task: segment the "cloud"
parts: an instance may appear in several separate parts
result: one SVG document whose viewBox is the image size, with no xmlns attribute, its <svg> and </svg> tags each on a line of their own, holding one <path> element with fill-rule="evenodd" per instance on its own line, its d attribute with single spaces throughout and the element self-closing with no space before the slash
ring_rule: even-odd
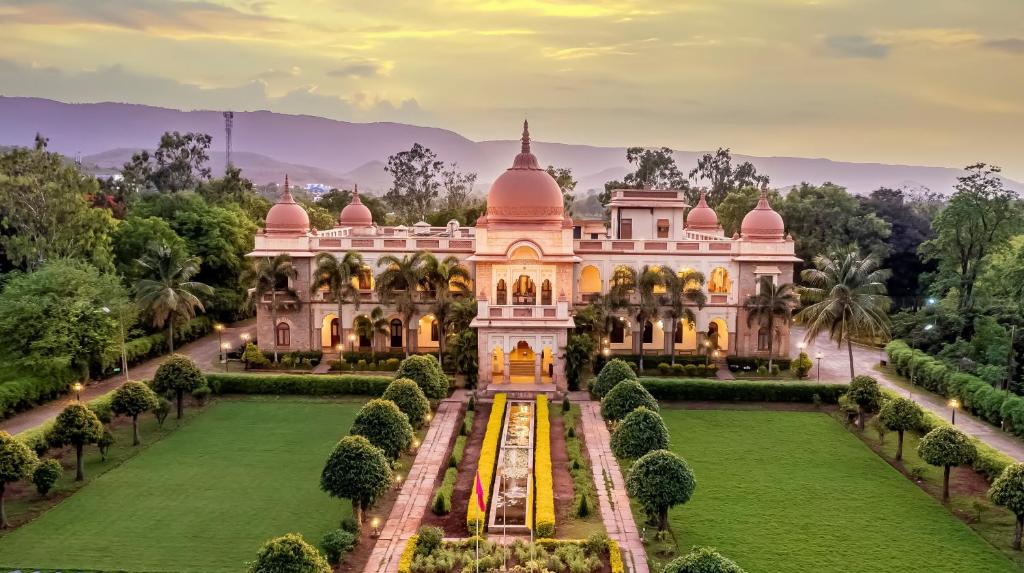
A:
<svg viewBox="0 0 1024 573">
<path fill-rule="evenodd" d="M 882 59 L 888 55 L 890 48 L 888 44 L 881 43 L 862 35 L 840 35 L 836 36 L 826 36 L 822 42 L 825 52 L 835 57 L 844 58 Z"/>
<path fill-rule="evenodd" d="M 270 68 L 257 75 L 257 78 L 264 80 L 278 79 L 301 76 L 302 70 L 299 66 L 292 66 L 292 67 L 285 69 Z"/>
<path fill-rule="evenodd" d="M 1007 53 L 1024 55 L 1024 38 L 1011 37 L 1002 39 L 984 41 L 982 46 Z"/>
<path fill-rule="evenodd" d="M 351 58 L 340 61 L 338 65 L 332 69 L 326 72 L 328 76 L 339 78 L 353 78 L 377 76 L 388 72 L 393 66 L 393 62 L 384 62 L 373 59 Z"/>
</svg>

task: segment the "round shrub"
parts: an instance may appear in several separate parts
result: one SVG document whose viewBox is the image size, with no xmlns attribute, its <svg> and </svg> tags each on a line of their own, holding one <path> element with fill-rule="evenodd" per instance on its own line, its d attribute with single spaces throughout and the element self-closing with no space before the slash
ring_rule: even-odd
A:
<svg viewBox="0 0 1024 573">
<path fill-rule="evenodd" d="M 3 492 L 7 484 L 15 482 L 30 476 L 38 460 L 37 456 L 31 448 L 21 441 L 15 438 L 6 432 L 0 430 L 0 527 L 8 527 L 6 512 L 2 511 L 4 501 Z"/>
<path fill-rule="evenodd" d="M 863 409 L 868 412 L 875 411 L 881 402 L 882 396 L 877 380 L 870 376 L 860 375 L 853 378 L 849 386 L 849 397 Z"/>
<path fill-rule="evenodd" d="M 422 555 L 430 555 L 441 546 L 445 532 L 442 528 L 434 526 L 421 526 L 417 533 L 418 538 L 417 542 L 416 553 Z"/>
<path fill-rule="evenodd" d="M 603 417 L 608 420 L 620 420 L 638 407 L 645 407 L 653 411 L 658 411 L 659 407 L 656 399 L 636 380 L 627 380 L 614 386 L 604 397 L 601 401 L 601 412 Z"/>
<path fill-rule="evenodd" d="M 395 378 L 407 378 L 413 380 L 421 389 L 426 397 L 431 400 L 439 400 L 448 396 L 449 386 L 448 380 L 436 358 L 431 355 L 413 355 L 403 360 L 399 366 Z"/>
<path fill-rule="evenodd" d="M 155 409 L 159 403 L 159 397 L 150 387 L 143 383 L 135 381 L 130 381 L 117 388 L 111 400 L 111 409 L 114 414 L 130 416 L 133 423 L 133 445 L 139 445 L 138 416 L 143 413 Z"/>
<path fill-rule="evenodd" d="M 892 431 L 896 431 L 898 436 L 896 459 L 902 460 L 902 453 L 904 432 L 920 429 L 924 421 L 923 411 L 917 403 L 904 397 L 896 397 L 889 400 L 881 407 L 878 417 L 886 428 Z"/>
<path fill-rule="evenodd" d="M 318 550 L 306 542 L 300 534 L 287 534 L 270 540 L 260 549 L 254 562 L 250 563 L 248 569 L 249 573 L 331 573 L 331 566 Z"/>
<path fill-rule="evenodd" d="M 1016 529 L 1013 548 L 1019 550 L 1021 545 L 1021 532 L 1024 527 L 1024 463 L 1016 463 L 1006 467 L 992 485 L 988 492 L 988 497 L 993 503 L 1005 507 L 1016 516 Z"/>
<path fill-rule="evenodd" d="M 597 397 L 602 399 L 615 385 L 624 380 L 631 380 L 636 379 L 636 375 L 634 371 L 627 362 L 617 358 L 609 361 L 605 364 L 596 378 L 591 381 L 590 388 L 591 393 Z"/>
<path fill-rule="evenodd" d="M 355 535 L 351 532 L 340 529 L 336 529 L 327 532 L 321 539 L 321 546 L 324 555 L 329 563 L 336 566 L 342 560 L 343 556 L 353 548 L 357 540 Z"/>
<path fill-rule="evenodd" d="M 362 522 L 363 511 L 391 486 L 392 480 L 390 463 L 382 451 L 362 436 L 345 436 L 338 443 L 328 458 L 322 471 L 320 482 L 321 489 L 336 498 L 348 499 L 352 502 L 355 521 L 358 524 Z"/>
<path fill-rule="evenodd" d="M 177 418 L 182 418 L 183 398 L 185 392 L 190 392 L 201 386 L 206 385 L 205 378 L 194 362 L 186 356 L 179 354 L 174 354 L 167 358 L 158 368 L 152 380 L 152 388 L 157 392 L 163 394 L 173 393 L 176 397 L 177 403 Z"/>
<path fill-rule="evenodd" d="M 744 573 L 744 570 L 733 561 L 719 554 L 713 547 L 693 547 L 689 553 L 670 562 L 662 573 Z"/>
<path fill-rule="evenodd" d="M 383 399 L 392 401 L 398 406 L 399 410 L 407 415 L 412 426 L 419 427 L 424 421 L 430 410 L 430 404 L 427 398 L 415 381 L 407 378 L 398 378 L 391 382 L 382 395 Z"/>
<path fill-rule="evenodd" d="M 667 528 L 667 517 L 669 509 L 673 506 L 686 503 L 692 495 L 697 484 L 694 474 L 684 459 L 668 450 L 656 450 L 646 454 L 637 460 L 630 470 L 626 482 L 627 495 L 639 502 L 651 520 L 655 521 L 660 532 Z"/>
<path fill-rule="evenodd" d="M 632 459 L 638 458 L 651 451 L 661 449 L 667 449 L 669 444 L 669 434 L 666 426 L 660 415 L 644 406 L 640 406 L 626 415 L 617 426 L 612 434 L 610 445 L 613 452 L 617 457 Z"/>
<path fill-rule="evenodd" d="M 39 495 L 44 496 L 49 492 L 63 473 L 63 468 L 59 461 L 51 458 L 42 461 L 37 465 L 32 474 L 32 483 L 34 484 Z"/>
<path fill-rule="evenodd" d="M 53 447 L 68 445 L 75 445 L 77 466 L 76 481 L 82 481 L 84 477 L 83 450 L 85 445 L 99 442 L 104 436 L 104 427 L 96 415 L 84 405 L 80 403 L 71 403 L 57 417 L 47 433 L 47 441 Z"/>
<path fill-rule="evenodd" d="M 976 447 L 967 435 L 953 427 L 943 425 L 932 430 L 921 439 L 918 446 L 918 454 L 927 463 L 944 468 L 943 500 L 949 500 L 949 483 L 950 467 L 971 464 L 978 453 Z"/>
<path fill-rule="evenodd" d="M 397 459 L 401 453 L 411 445 L 414 434 L 408 418 L 393 401 L 381 399 L 376 399 L 368 402 L 362 407 L 355 417 L 351 430 L 351 434 L 365 437 L 373 445 L 379 448 L 391 460 Z"/>
<path fill-rule="evenodd" d="M 757 367 L 756 371 L 756 375 L 760 377 L 763 377 L 768 375 L 768 370 L 766 366 L 765 365 L 761 365 Z"/>
<path fill-rule="evenodd" d="M 691 377 L 695 376 L 697 371 L 697 365 L 693 364 L 686 364 L 684 367 L 686 376 Z"/>
<path fill-rule="evenodd" d="M 656 365 L 661 375 L 666 375 L 670 374 L 672 370 L 672 366 L 668 363 L 663 362 Z"/>
<path fill-rule="evenodd" d="M 799 380 L 805 379 L 813 366 L 813 364 L 806 352 L 801 352 L 791 365 L 791 369 Z"/>
<path fill-rule="evenodd" d="M 672 374 L 676 376 L 680 376 L 684 375 L 686 371 L 686 367 L 682 364 L 677 363 L 677 364 L 672 365 L 671 370 L 672 370 Z"/>
</svg>

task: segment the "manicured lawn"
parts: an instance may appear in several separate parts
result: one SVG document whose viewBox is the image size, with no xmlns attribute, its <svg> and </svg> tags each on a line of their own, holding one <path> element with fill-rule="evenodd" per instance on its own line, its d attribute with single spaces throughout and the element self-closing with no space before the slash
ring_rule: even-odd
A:
<svg viewBox="0 0 1024 573">
<path fill-rule="evenodd" d="M 323 462 L 338 439 L 347 432 L 361 403 L 278 399 L 274 400 L 224 400 L 214 404 L 185 426 L 99 478 L 34 521 L 0 539 L 0 567 L 76 570 L 240 572 L 267 538 L 289 532 L 298 532 L 314 543 L 351 510 L 348 504 L 331 498 L 319 490 L 318 481 Z"/>
<path fill-rule="evenodd" d="M 748 573 L 905 572 L 996 572 L 1019 571 L 1011 562 L 924 492 L 883 461 L 864 444 L 826 414 L 806 412 L 662 409 L 662 413 L 671 433 L 672 449 L 689 461 L 699 482 L 692 500 L 669 514 L 678 552 L 684 552 L 694 545 L 711 545 L 738 562 Z M 666 556 L 650 555 L 660 563 Z"/>
</svg>

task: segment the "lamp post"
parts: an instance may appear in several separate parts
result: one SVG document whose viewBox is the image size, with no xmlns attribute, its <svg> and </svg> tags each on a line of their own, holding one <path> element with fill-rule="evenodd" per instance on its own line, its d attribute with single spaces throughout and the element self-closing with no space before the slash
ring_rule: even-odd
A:
<svg viewBox="0 0 1024 573">
<path fill-rule="evenodd" d="M 400 491 L 403 478 L 401 474 L 396 474 L 395 479 L 395 489 Z"/>
<path fill-rule="evenodd" d="M 820 376 L 821 372 L 820 371 L 821 361 L 823 357 L 822 353 L 818 352 L 816 355 L 817 363 L 817 371 L 816 369 L 817 380 L 820 384 Z"/>
<path fill-rule="evenodd" d="M 710 361 L 710 341 L 709 341 L 705 339 L 703 343 L 705 350 L 706 365 L 708 365 Z"/>
<path fill-rule="evenodd" d="M 348 339 L 350 343 L 350 352 L 354 352 L 356 336 L 353 332 L 348 335 Z"/>
<path fill-rule="evenodd" d="M 81 398 L 80 395 L 82 388 L 83 390 L 83 386 L 80 382 L 76 382 L 73 386 L 72 388 L 73 388 L 76 394 L 76 401 L 81 402 Z"/>
<path fill-rule="evenodd" d="M 226 354 L 224 351 L 226 347 L 223 341 L 223 337 L 224 325 L 220 323 L 214 324 L 214 328 L 218 335 L 219 345 L 222 351 L 221 352 L 220 359 L 221 363 L 226 364 Z"/>
<path fill-rule="evenodd" d="M 948 404 L 951 409 L 951 424 L 955 425 L 956 416 L 956 412 L 960 405 L 959 401 L 954 398 L 949 401 Z"/>
<path fill-rule="evenodd" d="M 380 520 L 378 517 L 374 517 L 371 521 L 371 525 L 372 529 L 371 537 L 376 538 L 380 536 Z"/>
<path fill-rule="evenodd" d="M 125 333 L 124 320 L 123 313 L 119 311 L 118 313 L 120 337 L 121 355 L 121 364 L 123 375 L 125 382 L 129 382 L 128 374 L 128 370 L 126 356 Z M 111 309 L 105 306 L 101 308 L 102 312 L 109 314 L 111 313 Z"/>
<path fill-rule="evenodd" d="M 228 362 L 226 358 L 227 351 L 230 349 L 230 343 L 225 342 L 221 344 L 222 358 L 222 363 L 224 366 L 224 371 L 227 372 L 228 370 Z"/>
</svg>

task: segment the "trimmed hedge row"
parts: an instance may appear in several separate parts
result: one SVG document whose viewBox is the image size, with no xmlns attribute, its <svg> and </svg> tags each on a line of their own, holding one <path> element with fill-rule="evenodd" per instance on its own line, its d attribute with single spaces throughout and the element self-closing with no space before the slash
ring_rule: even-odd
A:
<svg viewBox="0 0 1024 573">
<path fill-rule="evenodd" d="M 317 396 L 347 394 L 381 396 L 393 379 L 387 376 L 337 375 L 289 374 L 264 375 L 260 374 L 227 373 L 209 373 L 205 376 L 210 387 L 216 394 L 276 394 L 309 395 Z"/>
<path fill-rule="evenodd" d="M 1003 390 L 998 390 L 984 380 L 971 374 L 957 371 L 941 361 L 919 350 L 912 349 L 903 340 L 893 340 L 885 348 L 891 362 L 898 373 L 912 379 L 914 383 L 946 397 L 957 398 L 962 408 L 996 426 L 1002 427 L 1019 437 L 1024 437 L 1024 398 Z"/>
<path fill-rule="evenodd" d="M 16 413 L 30 408 L 55 398 L 67 392 L 75 377 L 69 373 L 37 376 L 33 375 L 18 376 L 0 383 L 0 419 L 4 419 Z"/>
<path fill-rule="evenodd" d="M 450 513 L 454 488 L 458 471 L 455 467 L 448 467 L 445 472 L 443 480 L 434 497 L 431 506 L 433 513 L 437 515 L 446 515 Z"/>
<path fill-rule="evenodd" d="M 813 403 L 817 401 L 827 404 L 836 404 L 841 395 L 847 391 L 848 386 L 844 384 L 825 384 L 778 382 L 705 380 L 699 379 L 679 379 L 641 378 L 640 382 L 656 399 L 664 400 L 711 401 L 749 401 Z"/>
<path fill-rule="evenodd" d="M 768 358 L 754 357 L 732 356 L 727 356 L 725 360 L 730 370 L 735 372 L 741 370 L 754 372 L 761 366 L 767 366 L 768 362 Z M 774 357 L 772 360 L 773 366 L 777 366 L 782 370 L 790 370 L 792 360 L 787 357 Z"/>
<path fill-rule="evenodd" d="M 417 534 L 413 534 L 408 538 L 407 543 L 401 554 L 398 566 L 398 573 L 411 573 L 412 569 L 412 564 L 416 551 L 419 537 Z"/>
<path fill-rule="evenodd" d="M 680 377 L 684 376 L 689 377 L 701 376 L 708 377 L 712 377 L 716 375 L 718 370 L 718 365 L 713 363 L 711 364 L 682 364 L 678 363 L 674 365 L 662 362 L 658 364 L 657 369 L 660 374 L 664 376 L 673 375 Z"/>
<path fill-rule="evenodd" d="M 495 395 L 480 452 L 477 471 L 483 490 L 486 504 L 489 497 L 491 484 L 495 468 L 498 446 L 501 434 L 507 398 L 506 393 L 500 393 Z M 483 509 L 479 506 L 475 483 L 471 486 L 469 494 L 470 498 L 467 511 L 467 527 L 470 534 L 476 534 L 478 526 L 481 533 L 485 530 L 487 519 Z"/>
<path fill-rule="evenodd" d="M 622 559 L 621 550 L 617 541 L 609 539 L 608 544 L 609 562 L 612 573 L 625 573 L 625 567 Z"/>
<path fill-rule="evenodd" d="M 550 435 L 550 415 L 547 395 L 539 394 L 536 399 L 536 409 L 537 433 L 535 439 L 535 459 L 534 463 L 536 503 L 534 514 L 536 535 L 540 537 L 550 537 L 554 535 L 555 529 L 555 513 L 553 493 L 553 482 Z"/>
</svg>

